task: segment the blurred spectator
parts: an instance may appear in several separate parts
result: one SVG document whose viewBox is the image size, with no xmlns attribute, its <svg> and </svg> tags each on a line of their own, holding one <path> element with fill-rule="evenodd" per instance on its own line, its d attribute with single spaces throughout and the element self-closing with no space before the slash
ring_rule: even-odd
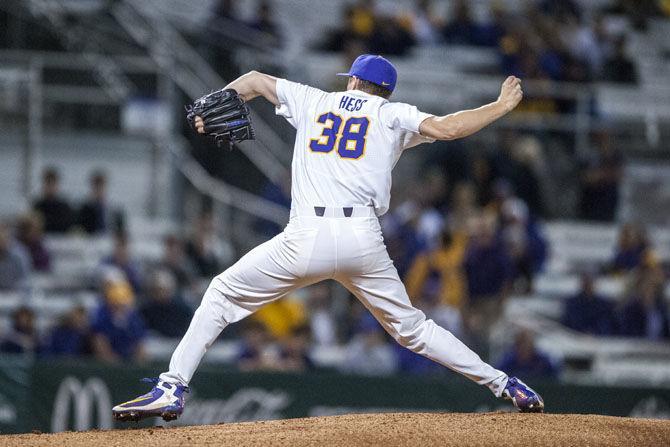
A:
<svg viewBox="0 0 670 447">
<path fill-rule="evenodd" d="M 322 282 L 305 289 L 308 294 L 307 300 L 309 325 L 314 344 L 318 346 L 331 346 L 337 344 L 337 326 L 331 306 L 331 290 L 327 282 Z"/>
<path fill-rule="evenodd" d="M 520 135 L 514 131 L 510 130 L 504 130 L 500 132 L 499 140 L 501 143 L 501 148 L 497 151 L 492 161 L 493 173 L 494 178 L 499 179 L 506 179 L 510 183 L 513 193 L 524 201 L 534 216 L 543 216 L 544 212 L 542 200 L 540 183 L 533 169 L 528 162 L 523 157 L 522 153 L 519 149 L 522 139 Z"/>
<path fill-rule="evenodd" d="M 373 54 L 396 55 L 404 55 L 415 43 L 413 36 L 398 23 L 394 18 L 386 17 L 378 17 L 375 23 L 374 30 L 368 41 L 368 52 Z"/>
<path fill-rule="evenodd" d="M 132 360 L 144 360 L 143 342 L 145 334 L 145 325 L 139 313 L 135 307 L 135 298 L 133 290 L 121 270 L 110 267 L 106 270 L 102 283 L 102 298 L 98 307 L 93 313 L 91 325 L 93 336 L 92 342 L 94 355 L 100 360 L 108 362 L 116 362 Z"/>
<path fill-rule="evenodd" d="M 388 253 L 393 260 L 400 277 L 404 277 L 411 266 L 415 257 L 425 247 L 425 241 L 421 240 L 416 229 L 420 210 L 418 204 L 413 200 L 408 200 L 397 206 L 392 208 L 390 212 L 383 216 L 381 220 L 381 225 Z"/>
<path fill-rule="evenodd" d="M 241 337 L 241 346 L 237 361 L 237 365 L 241 370 L 246 371 L 273 368 L 277 366 L 277 359 L 269 354 L 269 346 L 271 338 L 265 326 L 261 323 L 252 319 L 248 319 L 242 324 Z"/>
<path fill-rule="evenodd" d="M 514 266 L 513 270 L 514 288 L 518 293 L 530 293 L 533 289 L 534 276 L 540 271 L 547 257 L 547 243 L 537 223 L 530 217 L 526 204 L 518 198 L 512 197 L 505 200 L 502 205 L 500 214 L 501 224 L 501 235 Z"/>
<path fill-rule="evenodd" d="M 200 214 L 194 223 L 190 238 L 186 244 L 186 253 L 190 260 L 198 276 L 204 278 L 211 278 L 221 273 L 223 264 L 222 259 L 226 250 L 222 241 L 218 236 L 216 230 L 216 226 L 213 213 L 210 211 L 205 211 Z"/>
<path fill-rule="evenodd" d="M 594 134 L 594 140 L 596 144 L 596 150 L 589 159 L 583 161 L 580 174 L 580 183 L 581 195 L 579 207 L 579 215 L 582 219 L 611 222 L 615 219 L 619 200 L 619 185 L 623 175 L 623 159 L 620 153 L 612 147 L 611 138 L 608 132 L 602 131 Z"/>
<path fill-rule="evenodd" d="M 482 46 L 493 47 L 497 47 L 501 39 L 505 34 L 507 26 L 506 23 L 506 12 L 502 3 L 494 1 L 490 5 L 490 21 L 478 24 L 475 43 Z"/>
<path fill-rule="evenodd" d="M 490 216 L 482 215 L 473 222 L 473 234 L 466 253 L 464 265 L 467 279 L 469 298 L 472 304 L 492 300 L 498 300 L 504 293 L 512 276 L 513 264 L 501 241 L 496 235 L 496 221 Z"/>
<path fill-rule="evenodd" d="M 512 198 L 504 201 L 500 214 L 501 224 L 500 236 L 505 246 L 513 265 L 513 288 L 521 293 L 530 293 L 532 289 L 532 285 L 535 271 L 531 254 L 528 234 L 527 230 L 528 212 L 526 204 L 521 200 L 517 198 Z"/>
<path fill-rule="evenodd" d="M 103 260 L 103 264 L 113 266 L 119 269 L 124 273 L 127 280 L 130 284 L 136 294 L 141 292 L 143 283 L 141 270 L 139 265 L 131 256 L 129 244 L 129 238 L 127 234 L 123 233 L 117 233 L 114 237 L 114 247 L 111 255 Z"/>
<path fill-rule="evenodd" d="M 438 246 L 440 242 L 440 238 L 445 222 L 445 218 L 444 211 L 447 207 L 448 195 L 448 186 L 446 177 L 440 169 L 436 168 L 432 168 L 425 172 L 419 187 L 420 194 L 417 199 L 420 207 L 416 223 L 416 228 L 417 234 L 422 246 L 431 249 Z"/>
<path fill-rule="evenodd" d="M 522 182 L 516 182 L 517 195 L 527 203 L 533 217 L 539 218 L 546 217 L 548 207 L 546 201 L 547 196 L 546 191 L 551 189 L 552 183 L 552 177 L 556 177 L 549 171 L 549 166 L 546 159 L 543 146 L 539 138 L 533 135 L 523 135 L 517 139 L 512 150 L 514 159 L 519 163 L 521 167 L 520 172 L 533 178 L 533 180 Z M 529 188 L 535 188 L 532 192 Z"/>
<path fill-rule="evenodd" d="M 350 13 L 349 31 L 350 31 L 356 36 L 363 38 L 369 38 L 374 31 L 376 18 L 375 9 L 375 0 L 360 0 L 351 8 Z"/>
<path fill-rule="evenodd" d="M 479 211 L 477 204 L 476 190 L 473 183 L 467 182 L 460 182 L 454 186 L 450 209 L 448 216 L 449 224 L 455 233 L 467 235 L 469 222 L 478 215 Z"/>
<path fill-rule="evenodd" d="M 474 44 L 477 31 L 477 26 L 471 16 L 470 6 L 468 1 L 464 0 L 454 0 L 450 15 L 450 19 L 445 26 L 443 30 L 444 39 L 447 43 L 456 44 Z"/>
<path fill-rule="evenodd" d="M 642 337 L 654 341 L 670 338 L 670 322 L 668 306 L 663 296 L 663 287 L 655 282 L 652 278 L 642 277 L 619 313 L 621 335 L 632 337 Z"/>
<path fill-rule="evenodd" d="M 282 343 L 279 355 L 280 359 L 281 369 L 285 371 L 303 372 L 315 369 L 314 365 L 309 355 L 309 346 L 311 339 L 311 334 L 309 326 L 305 325 L 301 325 L 293 330 L 291 333 Z"/>
<path fill-rule="evenodd" d="M 612 301 L 597 294 L 594 288 L 594 277 L 588 273 L 581 274 L 581 287 L 579 293 L 567 300 L 563 311 L 562 324 L 571 329 L 585 333 L 601 336 L 613 335 L 615 330 L 614 307 Z"/>
<path fill-rule="evenodd" d="M 324 31 L 324 36 L 321 40 L 317 41 L 314 45 L 317 50 L 332 52 L 342 52 L 351 46 L 361 46 L 360 50 L 361 54 L 367 51 L 367 47 L 363 44 L 364 36 L 356 35 L 354 31 L 354 9 L 352 5 L 344 6 L 342 13 L 343 15 L 341 25 L 332 29 Z"/>
<path fill-rule="evenodd" d="M 47 233 L 64 233 L 70 230 L 75 222 L 75 214 L 70 205 L 59 195 L 60 179 L 58 172 L 55 168 L 48 168 L 43 172 L 42 179 L 42 196 L 34 203 L 33 207 L 42 217 L 44 221 L 44 228 Z"/>
<path fill-rule="evenodd" d="M 39 338 L 35 326 L 35 313 L 29 308 L 24 306 L 15 310 L 12 315 L 12 326 L 10 332 L 4 335 L 0 344 L 0 352 L 18 354 L 36 353 L 40 351 L 40 347 Z"/>
<path fill-rule="evenodd" d="M 79 216 L 80 223 L 86 233 L 91 234 L 96 234 L 105 233 L 113 229 L 114 226 L 119 224 L 120 216 L 114 216 L 107 199 L 107 179 L 106 174 L 100 171 L 95 171 L 90 178 L 90 194 L 88 200 L 82 205 Z"/>
<path fill-rule="evenodd" d="M 27 286 L 30 273 L 30 262 L 29 257 L 23 248 L 11 239 L 10 230 L 7 225 L 0 223 L 0 290 L 15 290 Z"/>
<path fill-rule="evenodd" d="M 490 16 L 488 21 L 482 23 L 478 23 L 473 19 L 470 7 L 471 3 L 465 0 L 456 0 L 453 5 L 450 15 L 450 19 L 443 29 L 443 37 L 447 43 L 486 46 L 492 47 L 497 46 L 500 40 L 505 34 L 506 27 L 505 22 L 505 11 L 499 2 L 492 2 L 490 9 Z"/>
<path fill-rule="evenodd" d="M 423 45 L 432 45 L 437 44 L 441 40 L 440 31 L 441 25 L 439 17 L 433 11 L 433 6 L 431 0 L 417 0 L 414 8 L 408 17 L 402 19 L 407 21 L 414 37 L 418 44 Z"/>
<path fill-rule="evenodd" d="M 489 160 L 482 154 L 475 156 L 472 163 L 472 176 L 476 192 L 477 202 L 479 206 L 484 206 L 491 202 L 493 198 L 493 188 L 494 178 L 493 169 Z"/>
<path fill-rule="evenodd" d="M 608 82 L 635 84 L 638 79 L 637 71 L 635 63 L 626 55 L 626 39 L 622 36 L 615 41 L 613 54 L 605 61 L 603 69 L 603 80 Z"/>
<path fill-rule="evenodd" d="M 417 303 L 425 296 L 435 296 L 440 303 L 457 308 L 461 306 L 467 295 L 465 276 L 463 270 L 463 264 L 467 243 L 467 235 L 460 233 L 456 233 L 449 229 L 444 229 L 442 235 L 440 245 L 434 249 L 418 255 L 407 275 L 405 282 L 408 294 L 413 302 Z"/>
<path fill-rule="evenodd" d="M 257 10 L 254 19 L 249 24 L 250 27 L 257 30 L 272 35 L 276 40 L 275 42 L 278 46 L 280 37 L 279 27 L 275 21 L 270 4 L 267 0 L 263 0 L 258 3 Z"/>
<path fill-rule="evenodd" d="M 609 49 L 609 37 L 605 30 L 603 15 L 598 15 L 595 19 L 593 25 L 581 22 L 575 19 L 569 19 L 565 25 L 565 32 L 564 37 L 565 43 L 572 57 L 580 64 L 588 68 L 588 79 L 594 79 L 599 76 L 603 66 L 605 55 Z"/>
<path fill-rule="evenodd" d="M 534 338 L 531 332 L 526 330 L 522 330 L 516 335 L 514 345 L 511 350 L 504 355 L 502 361 L 498 364 L 497 368 L 503 371 L 510 376 L 516 376 L 528 378 L 556 378 L 558 374 L 558 369 L 553 363 L 549 356 L 538 350 L 535 346 Z"/>
<path fill-rule="evenodd" d="M 487 344 L 487 337 L 490 330 L 501 314 L 502 303 L 507 294 L 514 271 L 513 261 L 509 256 L 502 241 L 496 234 L 496 220 L 490 216 L 483 215 L 473 221 L 473 231 L 465 257 L 464 268 L 466 274 L 468 294 L 468 301 L 463 309 L 465 327 L 473 339 L 472 344 L 478 344 L 480 349 L 484 351 Z"/>
<path fill-rule="evenodd" d="M 37 214 L 33 213 L 28 213 L 19 218 L 17 225 L 17 240 L 25 249 L 28 253 L 30 257 L 33 270 L 42 272 L 46 272 L 50 270 L 50 255 L 46 247 L 44 242 L 43 225 L 41 217 Z"/>
<path fill-rule="evenodd" d="M 50 334 L 46 348 L 46 355 L 63 356 L 77 357 L 90 354 L 92 349 L 91 344 L 91 336 L 87 313 L 84 307 L 78 306 L 67 313 L 62 317 L 60 321 Z"/>
<path fill-rule="evenodd" d="M 374 0 L 360 0 L 354 4 L 345 6 L 343 13 L 344 19 L 342 24 L 334 29 L 326 32 L 325 37 L 316 44 L 317 48 L 323 51 L 347 52 L 355 48 L 358 54 L 363 52 L 377 54 L 403 55 L 415 43 L 414 36 L 408 28 L 407 23 L 403 24 L 401 19 L 376 14 Z"/>
<path fill-rule="evenodd" d="M 307 323 L 306 311 L 303 303 L 291 296 L 280 299 L 267 304 L 253 314 L 251 318 L 261 323 L 265 326 L 272 337 L 279 339 L 284 338 L 291 334 L 293 330 Z"/>
<path fill-rule="evenodd" d="M 174 276 L 177 282 L 177 285 L 180 290 L 187 289 L 192 285 L 197 273 L 193 264 L 186 254 L 184 250 L 183 242 L 175 235 L 167 235 L 164 240 L 164 250 L 162 259 L 160 263 L 160 267 L 169 270 Z"/>
<path fill-rule="evenodd" d="M 157 270 L 152 274 L 146 296 L 146 301 L 140 308 L 140 313 L 148 329 L 154 331 L 163 336 L 168 337 L 181 337 L 187 330 L 193 315 L 191 310 L 177 295 L 176 281 L 170 272 L 163 270 Z"/>
<path fill-rule="evenodd" d="M 619 235 L 615 252 L 610 268 L 613 272 L 618 273 L 626 272 L 637 268 L 643 261 L 645 256 L 650 250 L 650 248 L 645 229 L 642 226 L 631 223 L 626 223 L 620 228 Z"/>
<path fill-rule="evenodd" d="M 269 180 L 265 183 L 261 191 L 261 197 L 268 200 L 289 210 L 291 205 L 291 188 L 290 179 L 286 178 L 280 186 Z M 275 222 L 264 219 L 259 219 L 256 225 L 258 231 L 267 236 L 272 237 L 282 232 L 283 227 Z"/>
<path fill-rule="evenodd" d="M 345 358 L 342 367 L 342 372 L 366 375 L 373 375 L 377 376 L 390 375 L 396 372 L 398 368 L 398 360 L 395 350 L 387 341 L 386 335 L 379 324 L 372 315 L 366 312 L 358 323 L 357 333 L 346 346 Z"/>
</svg>

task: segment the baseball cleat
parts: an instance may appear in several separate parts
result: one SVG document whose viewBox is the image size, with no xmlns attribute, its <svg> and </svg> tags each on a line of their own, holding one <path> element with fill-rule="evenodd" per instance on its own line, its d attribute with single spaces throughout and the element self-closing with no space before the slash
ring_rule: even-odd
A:
<svg viewBox="0 0 670 447">
<path fill-rule="evenodd" d="M 162 381 L 157 378 L 152 379 L 142 379 L 142 381 L 155 384 L 152 390 L 148 393 L 126 402 L 113 407 L 112 411 L 114 419 L 118 421 L 132 421 L 136 422 L 149 417 L 160 417 L 166 421 L 176 420 L 182 413 L 184 408 L 184 393 L 189 391 L 187 386 L 179 384 L 173 384 Z"/>
<path fill-rule="evenodd" d="M 542 397 L 535 391 L 520 380 L 515 377 L 510 377 L 503 391 L 502 397 L 507 400 L 511 400 L 516 408 L 521 412 L 529 412 L 544 413 L 544 403 Z"/>
</svg>

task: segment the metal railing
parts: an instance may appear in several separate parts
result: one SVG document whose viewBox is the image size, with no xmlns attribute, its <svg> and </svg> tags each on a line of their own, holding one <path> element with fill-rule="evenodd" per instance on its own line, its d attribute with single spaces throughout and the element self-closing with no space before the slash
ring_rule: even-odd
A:
<svg viewBox="0 0 670 447">
<path fill-rule="evenodd" d="M 189 45 L 172 24 L 159 15 L 147 14 L 144 9 L 129 1 L 120 1 L 113 6 L 111 11 L 119 23 L 136 41 L 140 45 L 145 48 L 158 67 L 172 79 L 176 85 L 193 98 L 223 87 L 228 84 L 196 50 Z M 275 154 L 276 150 L 290 150 L 274 130 L 257 113 L 251 112 L 258 137 L 258 141 L 265 151 L 260 151 L 250 148 L 240 147 L 243 153 L 273 182 L 280 183 L 289 175 L 288 167 L 283 164 L 282 159 Z M 269 140 L 272 144 L 265 144 Z"/>
</svg>

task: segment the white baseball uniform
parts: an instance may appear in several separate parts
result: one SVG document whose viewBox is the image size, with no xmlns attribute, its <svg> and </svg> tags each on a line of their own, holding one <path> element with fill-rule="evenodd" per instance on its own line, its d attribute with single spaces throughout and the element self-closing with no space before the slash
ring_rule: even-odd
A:
<svg viewBox="0 0 670 447">
<path fill-rule="evenodd" d="M 407 104 L 389 102 L 385 99 L 357 90 L 329 93 L 304 85 L 280 79 L 276 85 L 280 105 L 275 110 L 297 129 L 292 166 L 292 204 L 290 220 L 284 232 L 252 250 L 212 281 L 185 335 L 173 354 L 168 372 L 161 374 L 161 380 L 188 384 L 207 349 L 225 327 L 250 315 L 265 304 L 280 298 L 297 288 L 328 279 L 336 280 L 353 293 L 377 319 L 388 333 L 402 345 L 488 387 L 496 396 L 500 396 L 507 382 L 507 375 L 489 365 L 448 331 L 438 326 L 412 305 L 385 247 L 378 219 L 389 207 L 392 169 L 405 149 L 430 140 L 419 134 L 419 124 L 430 116 Z"/>
</svg>

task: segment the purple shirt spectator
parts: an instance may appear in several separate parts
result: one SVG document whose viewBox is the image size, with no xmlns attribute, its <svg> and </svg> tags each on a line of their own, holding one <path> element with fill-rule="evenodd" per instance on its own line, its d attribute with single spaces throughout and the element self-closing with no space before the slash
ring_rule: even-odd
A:
<svg viewBox="0 0 670 447">
<path fill-rule="evenodd" d="M 612 335 L 615 331 L 613 306 L 612 302 L 596 294 L 594 289 L 593 278 L 586 274 L 582 276 L 582 284 L 580 292 L 576 295 L 570 298 L 566 303 L 562 318 L 562 324 L 574 330 L 594 335 Z"/>
<path fill-rule="evenodd" d="M 466 273 L 469 293 L 471 300 L 500 295 L 503 291 L 508 281 L 512 276 L 513 264 L 501 241 L 491 234 L 482 234 L 475 239 L 467 251 L 464 267 Z"/>
<path fill-rule="evenodd" d="M 502 360 L 496 367 L 511 376 L 518 376 L 526 378 L 555 378 L 558 374 L 558 369 L 554 364 L 548 355 L 537 350 L 535 346 L 532 334 L 527 331 L 523 331 L 516 335 L 514 347 L 504 355 Z"/>
<path fill-rule="evenodd" d="M 643 284 L 640 288 L 637 296 L 633 296 L 623 308 L 620 314 L 620 319 L 621 335 L 633 337 L 640 337 L 655 341 L 670 338 L 670 322 L 667 305 L 665 303 L 661 293 L 655 290 L 653 285 L 648 284 Z"/>
<path fill-rule="evenodd" d="M 109 343 L 114 353 L 124 359 L 132 359 L 135 354 L 136 350 L 145 336 L 145 325 L 139 313 L 134 309 L 128 309 L 122 312 L 114 312 L 108 304 L 104 303 L 94 313 L 91 324 L 92 332 L 95 334 L 102 335 Z"/>
</svg>

